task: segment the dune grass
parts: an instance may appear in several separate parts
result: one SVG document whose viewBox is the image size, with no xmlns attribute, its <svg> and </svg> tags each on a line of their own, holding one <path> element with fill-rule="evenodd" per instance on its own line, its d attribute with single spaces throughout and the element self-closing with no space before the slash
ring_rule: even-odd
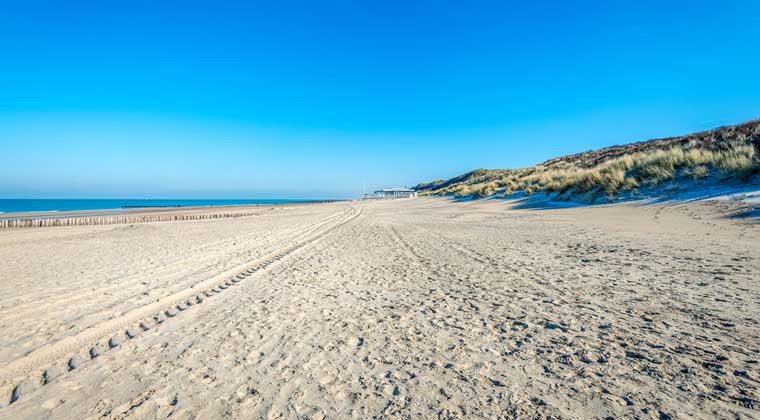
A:
<svg viewBox="0 0 760 420">
<path fill-rule="evenodd" d="M 543 164 L 515 170 L 478 170 L 449 181 L 437 181 L 419 189 L 422 193 L 454 195 L 458 197 L 485 197 L 495 195 L 503 196 L 522 191 L 526 195 L 531 195 L 542 191 L 547 194 L 556 193 L 557 199 L 571 199 L 585 196 L 586 200 L 593 201 L 601 197 L 613 200 L 622 193 L 630 192 L 667 183 L 676 183 L 682 180 L 701 180 L 712 177 L 717 181 L 732 179 L 746 181 L 760 172 L 760 156 L 756 145 L 757 139 L 743 135 L 723 136 L 718 142 L 690 141 L 672 141 L 672 147 L 663 147 L 662 141 L 652 148 L 641 147 L 642 143 L 616 148 L 628 148 L 633 151 L 629 153 L 619 153 L 614 157 L 606 157 L 609 153 L 592 152 L 553 160 Z M 760 123 L 754 131 L 760 134 Z"/>
</svg>

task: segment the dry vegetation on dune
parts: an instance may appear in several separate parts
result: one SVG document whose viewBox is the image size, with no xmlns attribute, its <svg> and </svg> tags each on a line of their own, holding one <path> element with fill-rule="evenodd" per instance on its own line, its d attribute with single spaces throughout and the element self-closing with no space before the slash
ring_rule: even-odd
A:
<svg viewBox="0 0 760 420">
<path fill-rule="evenodd" d="M 490 170 L 480 169 L 446 181 L 441 180 L 419 185 L 415 187 L 424 194 L 486 197 L 494 195 L 506 196 L 521 191 L 526 195 L 542 192 L 555 195 L 557 200 L 578 200 L 592 202 L 599 200 L 613 200 L 624 195 L 634 196 L 643 190 L 656 191 L 665 184 L 675 186 L 686 181 L 710 182 L 755 180 L 760 172 L 760 119 L 744 124 L 678 137 L 641 142 L 556 158 L 532 167 L 513 170 Z"/>
</svg>

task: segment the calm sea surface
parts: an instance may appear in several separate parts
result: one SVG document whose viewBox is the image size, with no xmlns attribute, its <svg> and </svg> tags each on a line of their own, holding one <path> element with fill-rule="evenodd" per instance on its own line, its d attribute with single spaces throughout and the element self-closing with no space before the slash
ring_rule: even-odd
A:
<svg viewBox="0 0 760 420">
<path fill-rule="evenodd" d="M 251 205 L 263 205 L 318 202 L 330 200 L 286 199 L 168 199 L 164 200 L 158 199 L 26 199 L 0 199 L 0 213 L 39 212 L 77 211 L 88 210 L 105 210 L 141 207 L 175 207 L 208 206 Z"/>
</svg>

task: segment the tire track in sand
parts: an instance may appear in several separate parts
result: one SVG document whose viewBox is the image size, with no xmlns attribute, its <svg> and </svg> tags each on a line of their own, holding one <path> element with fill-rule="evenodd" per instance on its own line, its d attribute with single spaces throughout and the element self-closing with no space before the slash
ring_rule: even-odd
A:
<svg viewBox="0 0 760 420">
<path fill-rule="evenodd" d="M 173 276 L 189 275 L 197 270 L 198 265 L 205 267 L 219 255 L 212 255 L 204 256 L 199 260 L 197 256 L 201 250 L 210 250 L 221 247 L 230 242 L 238 242 L 243 246 L 247 246 L 257 242 L 267 245 L 274 244 L 275 246 L 281 242 L 288 242 L 299 236 L 299 232 L 305 226 L 316 223 L 310 219 L 306 222 L 279 230 L 275 228 L 266 230 L 262 232 L 257 232 L 258 236 L 252 235 L 248 238 L 233 238 L 200 245 L 185 252 L 192 257 L 180 257 L 161 265 L 162 273 L 158 274 L 135 273 L 113 280 L 111 284 L 102 287 L 85 290 L 78 289 L 56 296 L 56 300 L 65 300 L 69 305 L 74 304 L 80 305 L 93 300 L 93 297 L 134 286 L 151 278 L 169 278 Z M 13 312 L 4 316 L 6 323 L 30 317 L 39 310 L 40 301 L 8 306 L 7 310 L 12 310 Z M 142 294 L 143 290 L 139 290 L 127 299 Z M 0 303 L 1 309 L 5 303 Z M 169 270 L 177 268 L 174 272 Z"/>
<path fill-rule="evenodd" d="M 24 357 L 14 361 L 1 368 L 0 408 L 13 404 L 24 394 L 46 384 L 64 373 L 75 369 L 88 360 L 94 359 L 104 352 L 116 347 L 125 340 L 133 339 L 138 335 L 174 317 L 191 306 L 202 303 L 206 299 L 222 292 L 296 251 L 312 243 L 337 228 L 361 215 L 362 208 L 346 206 L 344 210 L 336 215 L 330 216 L 323 221 L 305 229 L 300 236 L 285 247 L 252 261 L 235 267 L 196 285 L 129 312 L 121 316 L 105 321 L 79 333 L 38 349 Z"/>
</svg>

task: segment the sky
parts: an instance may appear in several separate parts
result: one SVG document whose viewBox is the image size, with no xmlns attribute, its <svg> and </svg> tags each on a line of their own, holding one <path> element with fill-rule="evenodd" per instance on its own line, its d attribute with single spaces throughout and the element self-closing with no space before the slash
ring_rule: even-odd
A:
<svg viewBox="0 0 760 420">
<path fill-rule="evenodd" d="M 151 1 L 109 2 L 5 0 L 0 10 L 0 198 L 118 198 L 125 197 L 224 198 L 334 198 L 359 196 L 363 189 L 414 185 L 420 182 L 452 177 L 476 168 L 514 168 L 532 165 L 556 156 L 640 140 L 690 133 L 760 117 L 760 2 L 755 0 L 715 1 L 371 1 Z"/>
</svg>

